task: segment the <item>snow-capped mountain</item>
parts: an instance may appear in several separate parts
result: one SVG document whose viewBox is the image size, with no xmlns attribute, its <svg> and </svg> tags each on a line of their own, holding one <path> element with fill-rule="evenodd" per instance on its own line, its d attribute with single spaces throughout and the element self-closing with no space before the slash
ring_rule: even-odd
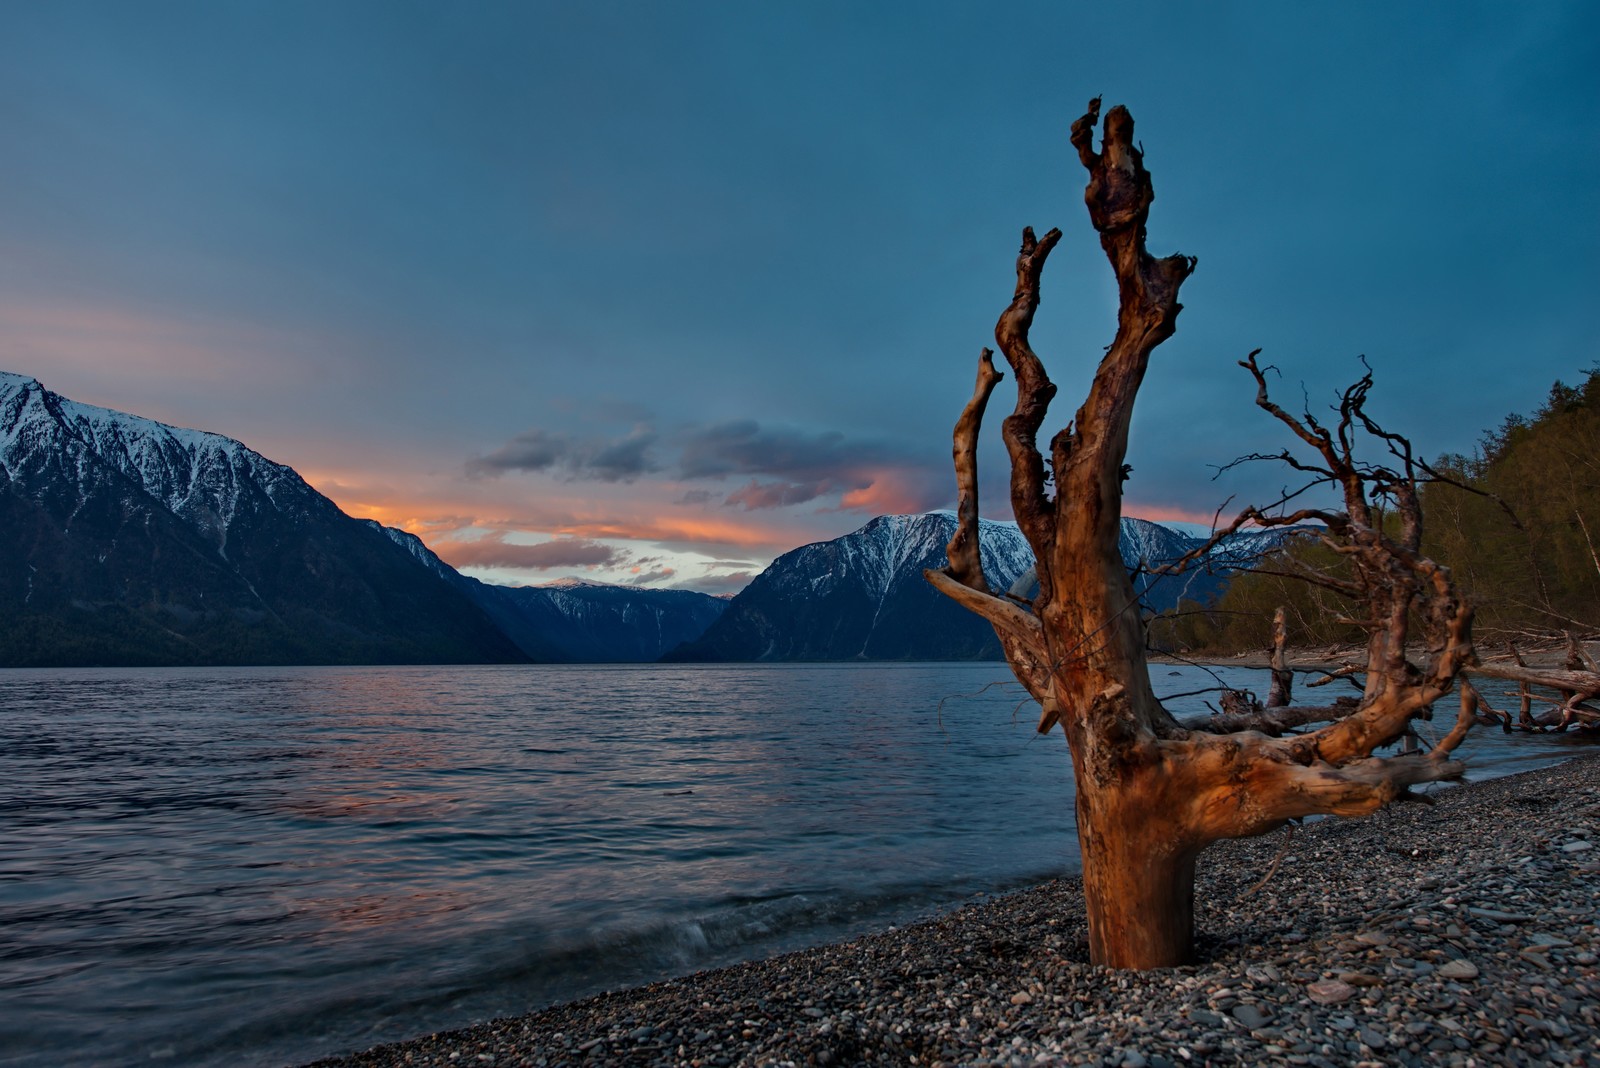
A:
<svg viewBox="0 0 1600 1068">
<path fill-rule="evenodd" d="M 778 558 L 731 602 L 721 618 L 698 640 L 671 652 L 666 659 L 678 661 L 981 659 L 999 657 L 999 648 L 987 623 L 935 592 L 922 577 L 923 569 L 945 565 L 945 549 L 956 523 L 952 512 L 938 512 L 921 515 L 882 515 L 849 535 L 799 548 Z M 1033 564 L 1031 552 L 1016 525 L 980 521 L 980 552 L 990 585 L 1005 589 Z"/>
<path fill-rule="evenodd" d="M 35 379 L 0 371 L 0 468 L 14 479 L 48 473 L 61 485 L 72 485 L 84 496 L 105 482 L 108 468 L 126 477 L 199 532 L 215 541 L 224 558 L 229 527 L 239 512 L 261 504 L 251 498 L 262 495 L 274 507 L 303 507 L 306 494 L 315 494 L 292 469 L 275 463 L 222 435 L 174 427 L 156 421 L 75 402 L 48 391 Z"/>
<path fill-rule="evenodd" d="M 516 661 L 525 657 L 462 592 L 420 568 L 390 540 L 345 514 L 293 472 L 229 438 L 70 401 L 28 377 L 0 372 L 0 664 L 439 662 Z"/>
<path fill-rule="evenodd" d="M 946 566 L 946 547 L 957 523 L 954 513 L 943 511 L 917 515 L 881 515 L 850 535 L 806 546 L 780 557 L 737 596 L 701 638 L 673 651 L 664 659 L 680 661 L 905 659 L 909 660 L 994 659 L 1002 655 L 989 625 L 933 589 L 923 578 L 923 570 Z M 1124 518 L 1118 546 L 1142 601 L 1156 612 L 1172 608 L 1182 599 L 1208 601 L 1225 584 L 1227 572 L 1280 542 L 1282 534 L 1242 535 L 1207 555 L 1211 566 L 1177 576 L 1152 576 L 1149 572 L 1186 554 L 1204 541 L 1148 521 Z M 1017 525 L 980 519 L 979 544 L 985 575 L 993 589 L 1007 590 L 1031 571 L 1035 558 Z"/>
<path fill-rule="evenodd" d="M 721 614 L 729 602 L 703 593 L 684 590 L 656 589 L 570 580 L 537 587 L 510 587 L 494 585 L 458 573 L 412 534 L 373 524 L 430 570 L 454 584 L 479 605 L 530 658 L 540 661 L 583 662 L 640 662 L 657 660 L 663 653 L 700 636 Z"/>
</svg>

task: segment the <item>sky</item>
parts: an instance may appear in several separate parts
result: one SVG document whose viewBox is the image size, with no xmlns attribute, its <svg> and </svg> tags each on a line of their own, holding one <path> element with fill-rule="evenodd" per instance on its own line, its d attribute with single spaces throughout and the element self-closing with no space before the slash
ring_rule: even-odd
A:
<svg viewBox="0 0 1600 1068">
<path fill-rule="evenodd" d="M 1236 456 L 1285 446 L 1236 361 L 1261 346 L 1285 404 L 1321 411 L 1369 360 L 1377 379 L 1371 410 L 1430 455 L 1471 451 L 1482 433 L 1600 362 L 1595 310 L 1600 270 L 1600 7 L 1587 3 L 1100 4 L 792 3 L 99 2 L 0 0 L 0 364 L 74 399 L 229 435 L 298 471 L 348 512 L 412 530 L 449 561 L 488 581 L 535 584 L 568 577 L 732 593 L 783 551 L 855 530 L 875 515 L 953 506 L 949 434 L 1011 289 L 1021 226 L 1065 231 L 1047 269 L 1033 343 L 1061 390 L 1045 432 L 1069 420 L 1115 327 L 1115 286 L 1082 205 L 1083 175 L 1066 135 L 1092 95 L 1131 108 L 1156 190 L 1149 249 L 1198 256 L 1176 335 L 1157 351 L 1134 417 L 1126 514 L 1207 524 L 1220 504 L 1270 500 L 1286 476 L 1262 465 L 1215 472 Z M 985 515 L 1009 519 L 999 421 L 1010 408 L 1009 375 L 992 402 L 982 454 Z"/>
</svg>

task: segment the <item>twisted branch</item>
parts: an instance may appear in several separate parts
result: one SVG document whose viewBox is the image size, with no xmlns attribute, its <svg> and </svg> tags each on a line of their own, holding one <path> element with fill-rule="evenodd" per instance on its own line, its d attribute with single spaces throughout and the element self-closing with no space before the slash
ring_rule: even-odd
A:
<svg viewBox="0 0 1600 1068">
<path fill-rule="evenodd" d="M 990 396 L 1003 375 L 994 368 L 991 349 L 985 348 L 981 351 L 974 392 L 958 419 L 953 432 L 953 458 L 958 490 L 957 528 L 947 547 L 948 565 L 946 572 L 958 582 L 978 592 L 989 593 L 989 588 L 982 570 L 979 533 L 979 495 L 976 451 L 983 416 Z"/>
<path fill-rule="evenodd" d="M 1057 390 L 1029 343 L 1029 332 L 1040 298 L 1040 277 L 1045 261 L 1063 234 L 1053 227 L 1040 241 L 1029 226 L 1024 229 L 1016 267 L 1017 281 L 1012 301 L 1000 317 L 995 328 L 996 341 L 1015 375 L 1017 396 L 1014 412 L 1003 421 L 1002 432 L 1011 462 L 1011 498 L 1015 518 L 1033 550 L 1039 570 L 1041 605 L 1050 598 L 1049 563 L 1053 557 L 1055 529 L 1045 489 L 1044 461 L 1037 447 L 1037 435 Z"/>
</svg>

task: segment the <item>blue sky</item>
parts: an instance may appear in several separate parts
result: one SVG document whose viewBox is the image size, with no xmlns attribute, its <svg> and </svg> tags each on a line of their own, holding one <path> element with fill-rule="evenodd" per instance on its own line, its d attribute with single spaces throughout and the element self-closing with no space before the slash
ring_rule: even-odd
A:
<svg viewBox="0 0 1600 1068">
<path fill-rule="evenodd" d="M 949 432 L 1009 290 L 1020 227 L 1062 227 L 1033 340 L 1062 390 L 1052 422 L 1069 418 L 1114 327 L 1114 288 L 1081 204 L 1082 177 L 1065 135 L 1091 95 L 1131 107 L 1156 185 L 1150 248 L 1199 256 L 1176 336 L 1159 350 L 1134 423 L 1128 512 L 1159 519 L 1206 517 L 1225 498 L 1266 499 L 1283 476 L 1251 468 L 1211 482 L 1212 464 L 1283 444 L 1234 361 L 1256 346 L 1284 371 L 1282 397 L 1321 405 L 1369 359 L 1379 377 L 1374 409 L 1428 452 L 1469 451 L 1481 432 L 1597 361 L 1594 294 L 1600 287 L 1600 10 L 1584 3 L 1015 5 L 382 3 L 0 3 L 0 114 L 9 148 L 0 180 L 0 364 L 78 399 L 229 434 L 300 471 L 349 511 L 404 525 L 477 574 L 508 583 L 580 576 L 732 590 L 782 550 L 854 529 L 875 513 L 950 505 Z M 1002 384 L 989 430 L 988 485 L 1002 486 Z M 986 511 L 1004 518 L 1004 493 L 989 491 Z"/>
</svg>

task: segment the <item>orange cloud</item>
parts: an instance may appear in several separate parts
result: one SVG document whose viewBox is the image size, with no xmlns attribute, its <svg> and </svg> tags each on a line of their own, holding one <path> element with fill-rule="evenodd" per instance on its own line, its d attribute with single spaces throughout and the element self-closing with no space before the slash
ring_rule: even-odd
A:
<svg viewBox="0 0 1600 1068">
<path fill-rule="evenodd" d="M 842 495 L 837 511 L 860 511 L 871 515 L 888 514 L 905 514 L 922 512 L 946 503 L 946 496 L 951 495 L 948 489 L 935 490 L 920 473 L 896 468 L 888 468 L 871 471 L 869 484 L 862 488 L 849 491 Z"/>
<path fill-rule="evenodd" d="M 685 544 L 704 543 L 708 545 L 759 548 L 785 544 L 792 536 L 792 527 L 752 524 L 712 517 L 684 517 L 664 515 L 638 519 L 604 518 L 590 519 L 576 518 L 560 526 L 558 533 L 583 537 Z"/>
</svg>

